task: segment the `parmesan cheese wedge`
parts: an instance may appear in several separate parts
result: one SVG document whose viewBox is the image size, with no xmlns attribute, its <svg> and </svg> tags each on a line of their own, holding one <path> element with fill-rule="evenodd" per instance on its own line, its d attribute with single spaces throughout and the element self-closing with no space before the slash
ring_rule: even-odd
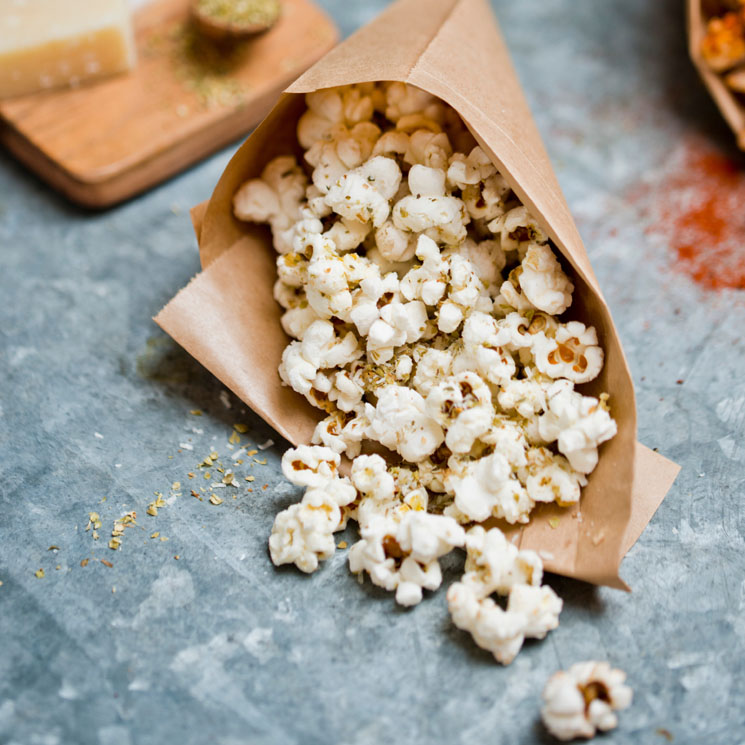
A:
<svg viewBox="0 0 745 745">
<path fill-rule="evenodd" d="M 0 97 L 9 97 L 62 86 L 75 86 L 86 80 L 129 70 L 135 63 L 135 50 L 130 14 L 126 0 L 0 0 Z"/>
</svg>

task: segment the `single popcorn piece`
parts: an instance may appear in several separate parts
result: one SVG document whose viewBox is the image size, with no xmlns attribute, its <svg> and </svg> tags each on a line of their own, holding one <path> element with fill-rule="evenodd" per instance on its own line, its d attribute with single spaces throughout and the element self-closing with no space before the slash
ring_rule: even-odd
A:
<svg viewBox="0 0 745 745">
<path fill-rule="evenodd" d="M 340 126 L 344 127 L 371 120 L 375 109 L 373 94 L 374 88 L 369 84 L 333 88 L 307 93 L 305 99 L 308 108 L 299 119 L 297 130 L 298 141 L 304 149 L 310 149 L 316 142 L 328 139 L 334 129 Z"/>
<path fill-rule="evenodd" d="M 409 300 L 421 299 L 428 306 L 433 306 L 437 304 L 446 292 L 448 279 L 448 264 L 442 257 L 435 241 L 425 235 L 420 235 L 417 242 L 416 255 L 422 263 L 420 266 L 412 268 L 401 280 L 400 289 L 403 296 Z"/>
<path fill-rule="evenodd" d="M 597 335 L 594 327 L 587 327 L 579 321 L 571 321 L 558 326 L 552 338 L 542 333 L 536 339 L 533 346 L 535 364 L 539 371 L 552 378 L 565 378 L 579 384 L 591 381 L 599 375 L 604 361 L 604 354 L 598 343 Z"/>
<path fill-rule="evenodd" d="M 292 563 L 304 572 L 311 573 L 317 569 L 320 560 L 325 560 L 331 557 L 335 550 L 333 533 L 341 521 L 341 510 L 336 501 L 322 487 L 308 489 L 301 503 L 293 505 L 276 516 L 269 542 L 270 556 L 276 566 Z"/>
<path fill-rule="evenodd" d="M 453 367 L 454 371 L 474 370 L 487 381 L 501 387 L 509 384 L 516 371 L 515 360 L 507 349 L 500 344 L 505 337 L 494 318 L 485 312 L 472 311 L 466 320 L 463 329 L 463 351 L 455 358 Z"/>
<path fill-rule="evenodd" d="M 452 518 L 417 511 L 404 512 L 398 521 L 389 517 L 377 515 L 361 530 L 362 539 L 350 548 L 349 561 L 351 573 L 367 572 L 373 583 L 389 591 L 396 590 L 396 601 L 403 606 L 417 605 L 423 598 L 423 589 L 434 590 L 440 586 L 442 577 L 438 559 L 456 547 L 464 544 L 465 532 Z"/>
<path fill-rule="evenodd" d="M 469 453 L 475 440 L 486 432 L 491 426 L 494 414 L 490 389 L 476 373 L 466 371 L 447 378 L 434 387 L 427 396 L 426 401 L 427 410 L 446 432 L 445 443 L 453 453 Z"/>
<path fill-rule="evenodd" d="M 529 497 L 536 502 L 555 502 L 561 506 L 566 507 L 579 501 L 582 486 L 586 486 L 587 480 L 584 474 L 575 471 L 565 457 L 553 453 L 545 447 L 531 447 L 526 451 L 524 467 L 518 473 L 520 480 L 525 486 Z"/>
<path fill-rule="evenodd" d="M 370 427 L 370 436 L 386 447 L 396 451 L 406 460 L 412 463 L 419 462 L 435 451 L 445 439 L 445 435 L 440 425 L 427 411 L 425 400 L 419 393 L 407 387 L 396 385 L 389 385 L 380 390 L 375 411 Z"/>
<path fill-rule="evenodd" d="M 466 236 L 466 225 L 470 219 L 461 199 L 446 194 L 445 185 L 446 173 L 442 170 L 417 164 L 411 167 L 408 176 L 408 183 L 411 194 L 399 200 L 395 205 L 393 211 L 393 222 L 399 229 L 419 233 L 424 231 L 447 244 L 456 245 L 462 242 Z"/>
<path fill-rule="evenodd" d="M 313 322 L 306 330 L 301 341 L 293 341 L 284 350 L 279 371 L 281 379 L 294 390 L 305 395 L 310 392 L 319 369 L 336 367 L 358 359 L 362 352 L 359 348 L 357 340 L 351 331 L 342 338 L 337 337 L 333 324 L 323 319 Z"/>
<path fill-rule="evenodd" d="M 613 437 L 617 431 L 616 423 L 598 399 L 575 392 L 562 381 L 556 381 L 547 392 L 548 410 L 538 420 L 538 427 L 541 437 L 548 443 L 556 441 L 559 451 L 567 458 L 573 469 L 583 474 L 587 474 L 594 470 L 598 460 L 597 446 Z"/>
<path fill-rule="evenodd" d="M 612 668 L 607 662 L 588 661 L 574 664 L 566 671 L 559 671 L 551 677 L 544 688 L 541 718 L 548 731 L 559 740 L 566 741 L 581 737 L 588 739 L 594 737 L 597 731 L 607 731 L 616 727 L 618 723 L 616 712 L 630 707 L 633 696 L 632 688 L 625 684 L 626 674 L 621 670 Z"/>
<path fill-rule="evenodd" d="M 275 248 L 280 254 L 292 251 L 292 237 L 295 223 L 299 218 L 307 184 L 307 178 L 293 156 L 281 156 L 272 160 L 265 166 L 260 178 L 245 182 L 238 190 L 233 198 L 233 210 L 238 219 L 255 222 L 267 223 L 271 226 Z"/>
<path fill-rule="evenodd" d="M 486 531 L 480 526 L 471 529 L 466 535 L 466 575 L 448 588 L 447 601 L 453 622 L 457 627 L 470 633 L 477 644 L 492 653 L 497 661 L 506 665 L 511 663 L 520 650 L 526 638 L 544 638 L 547 633 L 558 626 L 558 617 L 562 608 L 562 602 L 549 586 L 540 586 L 542 575 L 542 563 L 533 551 L 520 551 L 505 539 L 504 535 L 496 528 Z M 508 596 L 506 609 L 502 609 L 489 595 L 493 593 Z"/>
<path fill-rule="evenodd" d="M 560 315 L 570 306 L 572 299 L 573 285 L 564 272 L 549 246 L 545 245 L 530 245 L 521 264 L 522 270 L 518 280 L 521 288 L 525 296 L 532 304 L 536 308 L 552 315 Z"/>
<path fill-rule="evenodd" d="M 518 251 L 521 260 L 531 244 L 541 244 L 547 242 L 547 237 L 534 218 L 523 205 L 512 209 L 498 217 L 488 224 L 488 229 L 500 238 L 502 249 L 506 251 Z"/>
<path fill-rule="evenodd" d="M 496 451 L 477 459 L 451 457 L 448 463 L 449 469 L 444 481 L 447 490 L 455 495 L 454 504 L 457 512 L 446 510 L 446 514 L 461 515 L 468 521 L 483 521 L 490 517 L 502 518 L 511 523 L 527 523 L 534 503 L 524 487 L 512 473 L 511 465 L 502 453 Z"/>
<path fill-rule="evenodd" d="M 305 160 L 313 167 L 312 182 L 320 194 L 327 194 L 332 186 L 348 171 L 363 164 L 370 156 L 380 135 L 380 129 L 370 122 L 361 122 L 348 130 L 340 127 L 332 131 L 328 138 L 317 142 L 305 153 Z"/>
<path fill-rule="evenodd" d="M 310 446 L 300 446 L 286 450 L 282 458 L 281 465 L 283 474 L 290 482 L 298 486 L 311 487 L 321 487 L 338 476 L 338 469 L 340 462 L 340 458 L 338 454 L 326 447 Z"/>
<path fill-rule="evenodd" d="M 389 201 L 396 195 L 401 178 L 401 172 L 395 160 L 382 156 L 376 156 L 359 167 L 346 173 L 330 188 L 326 197 L 326 201 L 333 211 L 345 218 L 363 223 L 372 222 L 374 227 L 381 227 L 390 213 Z"/>
</svg>

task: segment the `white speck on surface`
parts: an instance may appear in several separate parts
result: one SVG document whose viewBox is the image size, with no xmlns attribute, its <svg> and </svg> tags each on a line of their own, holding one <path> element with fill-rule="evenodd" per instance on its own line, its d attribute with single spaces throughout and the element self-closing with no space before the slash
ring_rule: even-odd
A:
<svg viewBox="0 0 745 745">
<path fill-rule="evenodd" d="M 77 700 L 80 696 L 79 692 L 72 685 L 69 681 L 63 679 L 62 684 L 57 694 L 62 698 L 66 700 Z"/>
<path fill-rule="evenodd" d="M 243 644 L 247 651 L 258 660 L 262 664 L 269 660 L 275 653 L 275 646 L 273 642 L 273 630 L 270 628 L 261 628 L 259 627 L 252 630 L 243 640 Z"/>
<path fill-rule="evenodd" d="M 179 443 L 179 447 L 185 450 L 189 451 L 193 451 L 193 445 L 192 445 L 188 443 Z"/>
<path fill-rule="evenodd" d="M 150 682 L 142 678 L 136 678 L 128 685 L 128 690 L 133 691 L 146 691 L 150 690 Z"/>
<path fill-rule="evenodd" d="M 275 444 L 273 440 L 272 439 L 268 439 L 263 443 L 258 445 L 258 450 L 263 450 L 267 449 L 271 447 Z"/>
<path fill-rule="evenodd" d="M 245 448 L 242 448 L 237 451 L 231 455 L 232 460 L 238 460 L 241 456 L 245 455 Z"/>
<path fill-rule="evenodd" d="M 121 468 L 122 466 L 122 464 L 121 463 L 117 463 L 116 465 L 115 463 L 115 468 Z"/>
<path fill-rule="evenodd" d="M 98 439 L 104 439 L 104 435 L 98 432 L 94 432 L 94 437 Z"/>
<path fill-rule="evenodd" d="M 231 404 L 230 400 L 229 395 L 226 390 L 221 390 L 219 396 L 221 402 L 225 408 L 229 409 L 231 408 Z"/>
</svg>

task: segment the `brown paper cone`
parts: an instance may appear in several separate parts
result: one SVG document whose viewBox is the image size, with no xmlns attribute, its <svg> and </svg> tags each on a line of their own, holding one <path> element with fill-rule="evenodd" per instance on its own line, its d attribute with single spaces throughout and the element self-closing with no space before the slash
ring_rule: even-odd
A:
<svg viewBox="0 0 745 745">
<path fill-rule="evenodd" d="M 701 44 L 706 32 L 706 23 L 707 19 L 701 0 L 687 0 L 687 25 L 689 49 L 689 54 L 701 77 L 725 120 L 736 135 L 738 147 L 745 150 L 745 108 L 737 97 L 725 83 L 722 75 L 712 71 L 703 59 L 701 53 Z"/>
<path fill-rule="evenodd" d="M 378 80 L 405 81 L 428 91 L 454 107 L 525 205 L 530 209 L 571 267 L 575 290 L 570 316 L 596 326 L 607 359 L 601 376 L 581 390 L 594 395 L 607 390 L 618 427 L 618 435 L 601 447 L 600 461 L 583 492 L 580 509 L 563 510 L 553 504 L 537 507 L 528 526 L 511 528 L 521 546 L 540 550 L 547 570 L 599 584 L 628 589 L 618 574 L 621 559 L 651 517 L 672 483 L 677 467 L 637 445 L 635 397 L 631 378 L 612 319 L 528 108 L 493 16 L 484 0 L 399 0 L 377 19 L 341 44 L 297 80 L 229 163 L 208 204 L 194 215 L 204 271 L 157 316 L 157 323 L 293 444 L 308 442 L 320 414 L 299 395 L 280 384 L 277 368 L 287 340 L 280 328 L 280 310 L 272 298 L 275 256 L 267 229 L 239 222 L 232 216 L 232 196 L 243 181 L 259 175 L 266 162 L 277 155 L 299 151 L 294 129 L 304 106 L 303 93 L 325 87 Z M 635 478 L 635 462 L 643 466 Z"/>
</svg>

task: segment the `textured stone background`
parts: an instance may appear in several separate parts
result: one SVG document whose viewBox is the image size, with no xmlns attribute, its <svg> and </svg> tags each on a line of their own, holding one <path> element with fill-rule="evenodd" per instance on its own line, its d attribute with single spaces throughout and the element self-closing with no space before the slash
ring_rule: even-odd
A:
<svg viewBox="0 0 745 745">
<path fill-rule="evenodd" d="M 684 466 L 674 488 L 622 567 L 635 592 L 629 595 L 550 577 L 565 603 L 560 627 L 542 642 L 528 644 L 512 666 L 503 669 L 449 624 L 442 589 L 412 611 L 399 610 L 388 595 L 348 575 L 342 551 L 313 577 L 271 567 L 264 545 L 275 513 L 297 497 L 277 472 L 282 442 L 264 452 L 268 464 L 238 469 L 256 474 L 253 486 L 217 507 L 190 497 L 187 475 L 213 447 L 225 457 L 232 422 L 250 426 L 242 440 L 260 444 L 273 433 L 158 330 L 150 318 L 199 268 L 187 209 L 210 193 L 233 147 L 138 199 L 99 215 L 70 206 L 5 155 L 0 155 L 0 240 L 4 265 L 0 278 L 0 743 L 19 745 L 205 745 L 436 743 L 548 743 L 537 718 L 540 689 L 553 670 L 587 658 L 607 659 L 628 671 L 636 699 L 607 743 L 661 743 L 697 743 L 739 745 L 745 742 L 745 582 L 743 490 L 745 386 L 741 337 L 745 314 L 742 291 L 715 292 L 698 286 L 677 263 L 660 208 L 694 148 L 708 148 L 736 160 L 729 135 L 686 58 L 680 0 L 498 0 L 494 4 L 542 133 L 616 319 L 637 385 L 640 439 Z M 387 3 L 324 0 L 346 36 Z M 104 540 L 115 517 L 136 508 L 141 526 L 126 532 L 120 552 L 109 551 Z M 151 518 L 144 512 L 156 489 L 166 496 L 177 479 L 184 494 Z M 104 523 L 98 543 L 83 529 L 90 510 L 99 511 Z M 444 585 L 457 576 L 457 557 L 450 557 Z M 149 539 L 154 530 L 170 540 Z"/>
</svg>

